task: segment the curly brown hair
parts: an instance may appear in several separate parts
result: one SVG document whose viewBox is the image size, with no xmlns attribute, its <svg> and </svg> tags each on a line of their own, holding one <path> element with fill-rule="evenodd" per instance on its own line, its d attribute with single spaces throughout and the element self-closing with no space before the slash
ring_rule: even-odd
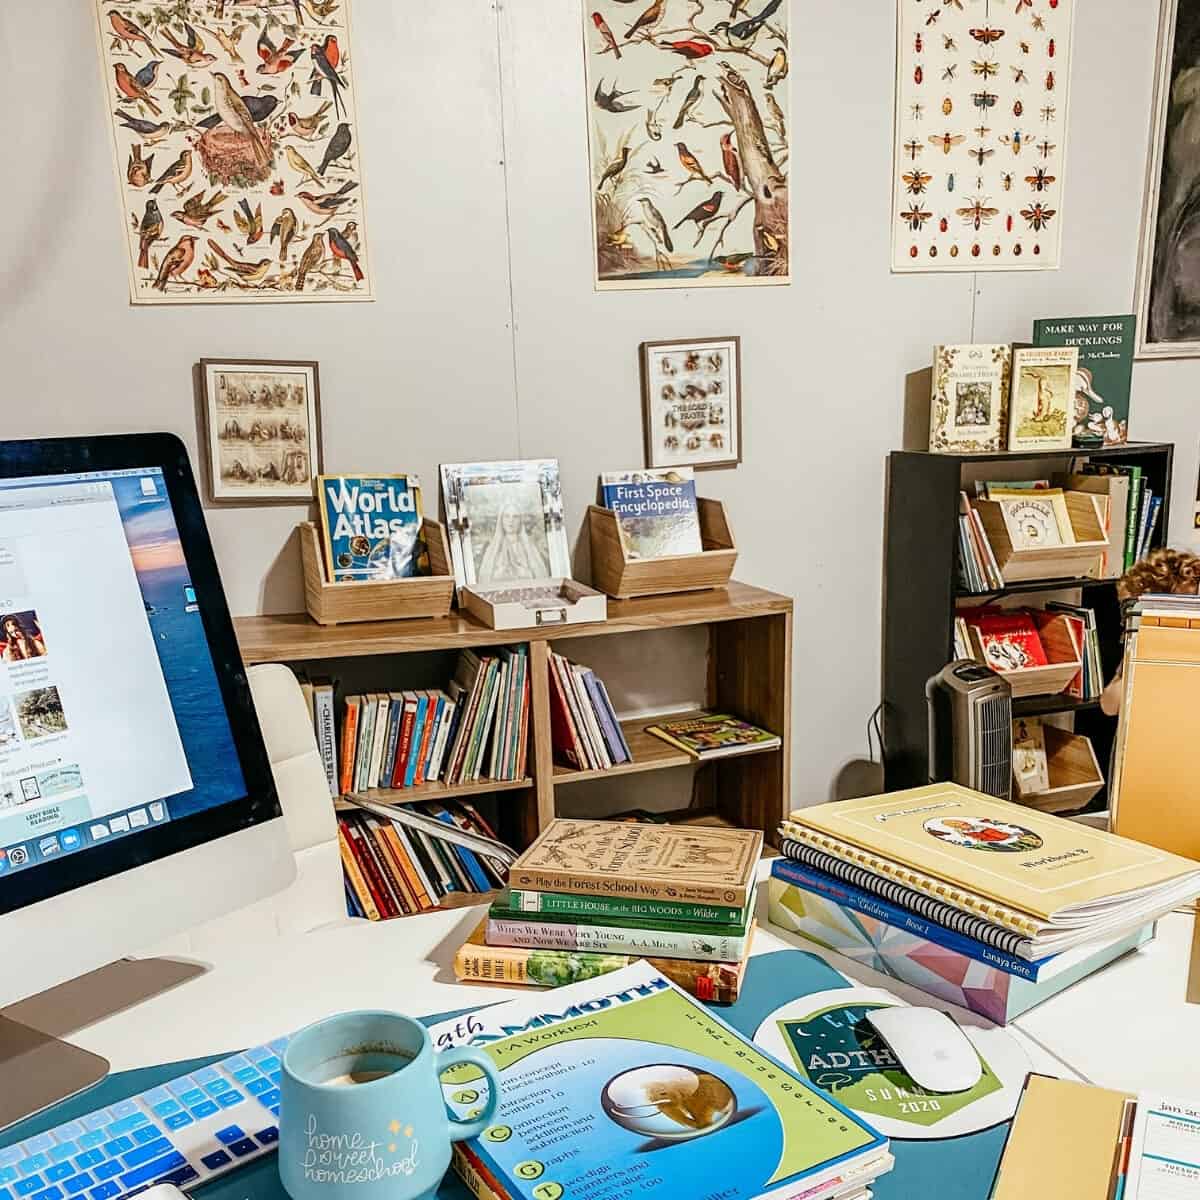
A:
<svg viewBox="0 0 1200 1200">
<path fill-rule="evenodd" d="M 1153 551 L 1124 574 L 1118 582 L 1118 593 L 1121 599 L 1133 599 L 1145 594 L 1194 594 L 1200 591 L 1200 557 L 1190 553 L 1167 548 Z"/>
</svg>

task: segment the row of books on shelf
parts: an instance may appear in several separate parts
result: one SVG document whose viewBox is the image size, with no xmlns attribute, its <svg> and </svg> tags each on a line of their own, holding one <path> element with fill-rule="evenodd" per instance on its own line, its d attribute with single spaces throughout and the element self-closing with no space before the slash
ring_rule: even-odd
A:
<svg viewBox="0 0 1200 1200">
<path fill-rule="evenodd" d="M 375 788 L 403 789 L 441 780 L 450 786 L 479 780 L 514 781 L 524 777 L 526 768 L 530 695 L 527 651 L 523 645 L 492 652 L 461 651 L 452 680 L 446 690 L 420 690 L 347 696 L 337 756 L 338 794 Z"/>
<path fill-rule="evenodd" d="M 509 870 L 509 887 L 494 900 L 487 915 L 455 956 L 455 973 L 460 980 L 555 986 L 611 972 L 643 957 L 682 988 L 708 1003 L 731 1003 L 737 998 L 753 934 L 756 869 L 762 845 L 761 832 L 712 827 L 631 822 L 555 819 Z"/>
<path fill-rule="evenodd" d="M 348 912 L 353 916 L 382 920 L 437 909 L 447 897 L 463 894 L 482 894 L 504 885 L 504 866 L 465 848 L 370 813 L 349 811 L 338 816 L 339 842 L 344 871 Z M 421 802 L 410 807 L 449 826 L 495 838 L 495 834 L 474 805 L 466 802 Z"/>
<path fill-rule="evenodd" d="M 631 752 L 604 683 L 591 669 L 571 662 L 563 656 L 552 651 L 549 656 L 549 683 L 552 745 L 555 759 L 575 769 L 599 771 L 632 761 Z"/>
<path fill-rule="evenodd" d="M 772 923 L 1002 1024 L 1153 937 L 1155 920 L 1200 891 L 1200 872 L 1193 862 L 1100 830 L 943 782 L 919 789 L 796 810 L 779 828 L 782 857 L 773 864 L 768 903 Z"/>
<path fill-rule="evenodd" d="M 1016 482 L 976 482 L 974 499 L 965 490 L 959 494 L 958 581 L 961 590 L 979 594 L 1004 588 L 1007 560 L 1016 552 L 1045 551 L 1046 579 L 1066 573 L 1115 579 L 1148 553 L 1162 515 L 1163 497 L 1154 493 L 1137 465 L 1086 462 L 1052 486 L 1048 478 Z M 1064 573 L 1061 558 L 1053 553 L 1067 547 L 1094 548 L 1094 556 L 1084 556 L 1081 564 Z M 1004 558 L 998 557 L 995 537 L 1004 539 Z M 1084 502 L 1086 519 L 1080 519 L 1077 501 Z M 1032 578 L 1027 569 L 1019 579 Z"/>
<path fill-rule="evenodd" d="M 956 659 L 974 659 L 1005 675 L 1052 665 L 1047 643 L 1053 642 L 1055 664 L 1078 662 L 1078 669 L 1059 690 L 1076 699 L 1087 701 L 1098 699 L 1104 687 L 1096 614 L 1092 608 L 1049 600 L 1043 609 L 1017 609 L 986 606 L 958 609 L 954 626 L 954 655 Z M 1061 633 L 1065 628 L 1070 640 L 1070 657 L 1064 656 Z"/>
</svg>

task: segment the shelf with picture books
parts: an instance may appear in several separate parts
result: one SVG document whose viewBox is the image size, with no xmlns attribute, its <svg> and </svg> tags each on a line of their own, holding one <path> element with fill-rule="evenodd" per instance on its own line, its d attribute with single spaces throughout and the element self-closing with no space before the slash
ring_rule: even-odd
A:
<svg viewBox="0 0 1200 1200">
<path fill-rule="evenodd" d="M 1116 582 L 1139 549 L 1129 538 L 1130 494 L 1136 467 L 1143 493 L 1161 499 L 1157 518 L 1142 535 L 1141 553 L 1164 544 L 1169 522 L 1173 448 L 1170 444 L 1131 442 L 1114 446 L 1012 452 L 1001 450 L 949 454 L 915 450 L 895 451 L 888 459 L 883 663 L 885 778 L 888 791 L 929 782 L 926 681 L 956 657 L 982 657 L 965 627 L 978 622 L 980 614 L 1029 612 L 1030 625 L 1041 639 L 1042 625 L 1054 620 L 1057 633 L 1065 621 L 1072 634 L 1071 651 L 1052 634 L 1056 652 L 1045 655 L 1045 665 L 1062 667 L 1062 672 L 1042 671 L 1039 687 L 1018 686 L 1013 702 L 1014 718 L 1045 717 L 1071 735 L 1085 737 L 1102 772 L 1107 772 L 1117 723 L 1100 710 L 1099 695 L 1120 664 L 1122 618 Z M 963 508 L 989 496 L 992 488 L 1019 493 L 1015 501 L 1046 499 L 1050 515 L 1062 506 L 1029 485 L 1085 492 L 1106 533 L 1104 547 L 1089 548 L 1090 564 L 1045 572 L 1045 578 L 1004 579 L 1003 571 L 981 569 L 991 544 L 981 512 L 972 518 Z M 1103 812 L 1108 798 L 1103 785 L 1085 800 L 1087 813 Z M 1042 662 L 1034 661 L 1031 675 L 1017 664 L 1018 681 L 1037 680 Z M 970 547 L 982 550 L 968 574 L 965 562 Z"/>
</svg>

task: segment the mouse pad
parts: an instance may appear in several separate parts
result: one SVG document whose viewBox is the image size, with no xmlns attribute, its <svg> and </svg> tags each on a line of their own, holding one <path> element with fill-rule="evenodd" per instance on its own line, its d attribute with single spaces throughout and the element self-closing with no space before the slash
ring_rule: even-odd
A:
<svg viewBox="0 0 1200 1200">
<path fill-rule="evenodd" d="M 858 1112 L 891 1139 L 896 1168 L 871 1186 L 877 1200 L 987 1200 L 1021 1084 L 1030 1067 L 1016 1041 L 1004 1031 L 959 1015 L 985 1066 L 983 1079 L 969 1094 L 948 1098 L 926 1096 L 873 1045 L 860 1020 L 866 1009 L 901 1002 L 883 990 L 858 986 L 815 955 L 790 948 L 751 958 L 740 998 L 734 1005 L 714 1009 L 722 1018 Z M 6 1145 L 138 1093 L 236 1051 L 234 1046 L 224 1054 L 114 1074 L 95 1088 L 0 1134 L 0 1145 Z M 286 1200 L 274 1159 L 269 1156 L 196 1190 L 198 1200 Z M 473 1200 L 469 1191 L 451 1172 L 438 1190 L 439 1200 Z M 421 1018 L 428 1025 L 457 1014 L 445 1013 Z"/>
</svg>

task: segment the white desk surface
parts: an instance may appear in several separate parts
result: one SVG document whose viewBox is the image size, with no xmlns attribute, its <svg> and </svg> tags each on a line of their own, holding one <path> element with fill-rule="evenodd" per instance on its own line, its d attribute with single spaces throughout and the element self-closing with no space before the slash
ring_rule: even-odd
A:
<svg viewBox="0 0 1200 1200">
<path fill-rule="evenodd" d="M 236 1050 L 268 1040 L 338 1010 L 378 1007 L 422 1015 L 475 1007 L 523 993 L 521 989 L 455 983 L 451 967 L 455 951 L 479 920 L 479 909 L 464 909 L 378 923 L 355 921 L 311 932 L 241 942 L 233 938 L 212 957 L 206 974 L 70 1035 L 70 1041 L 105 1056 L 119 1070 Z M 1009 1026 L 1030 1057 L 1031 1069 L 1135 1091 L 1152 1090 L 1194 1097 L 1200 1072 L 1200 1007 L 1184 1002 L 1191 918 L 1173 914 L 1161 921 L 1158 940 L 1048 1001 Z M 917 1005 L 931 1003 L 926 994 L 833 954 L 820 953 L 834 968 L 865 986 L 882 987 Z M 794 946 L 814 953 L 814 946 L 766 924 L 766 894 L 761 899 L 755 954 Z M 967 1024 L 983 1023 L 972 1014 L 957 1013 Z"/>
</svg>

